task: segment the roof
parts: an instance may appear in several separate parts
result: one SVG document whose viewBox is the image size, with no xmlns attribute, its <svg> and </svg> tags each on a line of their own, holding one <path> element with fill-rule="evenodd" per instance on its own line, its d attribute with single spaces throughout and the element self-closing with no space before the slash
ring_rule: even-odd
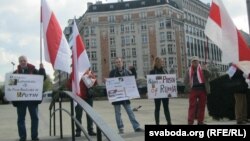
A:
<svg viewBox="0 0 250 141">
<path fill-rule="evenodd" d="M 90 5 L 88 8 L 87 12 L 105 12 L 110 11 L 123 10 L 139 8 L 160 5 L 168 4 L 178 9 L 179 9 L 177 3 L 172 0 L 133 0 L 135 1 L 130 1 L 114 3 L 101 4 L 99 3 Z"/>
</svg>

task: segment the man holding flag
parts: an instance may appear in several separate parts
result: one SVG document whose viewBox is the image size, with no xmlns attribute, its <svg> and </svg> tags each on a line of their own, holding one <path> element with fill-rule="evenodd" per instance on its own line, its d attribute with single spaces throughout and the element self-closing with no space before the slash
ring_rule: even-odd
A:
<svg viewBox="0 0 250 141">
<path fill-rule="evenodd" d="M 95 76 L 91 70 L 88 68 L 90 68 L 90 64 L 86 51 L 84 43 L 83 43 L 76 24 L 75 20 L 74 19 L 73 32 L 73 36 L 72 41 L 73 39 L 72 58 L 73 70 L 70 76 L 70 80 L 68 81 L 68 85 L 69 89 L 72 89 L 73 94 L 74 94 L 80 97 L 84 100 L 91 106 L 93 106 L 93 93 L 91 93 L 89 88 L 96 84 L 96 80 Z M 88 134 L 91 136 L 95 136 L 96 134 L 93 130 L 93 122 L 91 118 L 87 115 L 86 114 L 87 120 L 87 126 Z M 83 110 L 81 106 L 77 104 L 75 108 L 76 113 L 76 117 L 79 122 L 82 123 L 81 119 Z M 76 132 L 75 136 L 80 138 L 81 134 L 81 130 L 80 127 L 76 124 Z M 93 81 L 92 85 L 87 85 L 85 81 L 84 80 L 84 76 L 87 76 L 87 79 L 93 80 Z"/>
<path fill-rule="evenodd" d="M 250 49 L 247 45 L 243 37 L 239 31 L 235 26 L 227 12 L 221 0 L 213 0 L 211 6 L 210 11 L 205 30 L 205 34 L 223 51 L 223 60 L 231 63 L 235 64 L 235 66 L 231 66 L 228 72 L 231 79 L 235 84 L 234 89 L 231 87 L 235 97 L 235 113 L 237 124 L 244 124 L 247 117 L 246 109 L 247 105 L 246 103 L 247 83 L 245 82 L 250 72 L 249 65 L 250 67 Z M 236 81 L 240 83 L 236 84 Z"/>
</svg>

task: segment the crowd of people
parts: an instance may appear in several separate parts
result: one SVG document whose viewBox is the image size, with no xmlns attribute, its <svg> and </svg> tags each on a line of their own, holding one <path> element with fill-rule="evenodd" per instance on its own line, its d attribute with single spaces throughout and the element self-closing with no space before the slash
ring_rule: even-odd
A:
<svg viewBox="0 0 250 141">
<path fill-rule="evenodd" d="M 193 125 L 196 118 L 197 120 L 197 125 L 204 125 L 205 108 L 207 101 L 207 94 L 210 93 L 209 85 L 209 81 L 210 73 L 206 66 L 199 63 L 199 58 L 195 55 L 191 60 L 191 64 L 186 73 L 184 81 L 189 94 L 189 103 L 187 123 L 189 125 Z M 12 101 L 17 110 L 17 121 L 18 131 L 20 139 L 19 141 L 26 141 L 27 137 L 26 131 L 25 122 L 26 109 L 28 108 L 31 118 L 31 139 L 34 141 L 38 141 L 38 125 L 39 121 L 38 110 L 38 105 L 41 101 Z M 237 70 L 233 76 L 232 75 L 231 81 L 239 81 L 239 86 L 235 92 L 235 113 L 237 124 L 244 124 L 247 122 L 246 97 L 246 91 L 249 90 L 248 86 L 245 81 L 245 77 L 243 77 L 243 73 L 238 67 Z M 114 114 L 119 134 L 124 134 L 124 125 L 121 116 L 121 106 L 125 109 L 133 128 L 135 132 L 144 132 L 144 129 L 142 129 L 134 114 L 130 104 L 130 100 L 124 100 L 120 101 L 112 102 L 114 109 Z M 45 81 L 46 77 L 46 73 L 42 63 L 38 71 L 33 64 L 29 64 L 26 56 L 19 56 L 19 64 L 16 71 L 13 73 L 20 74 L 34 74 L 43 75 Z M 169 109 L 169 98 L 158 98 L 154 99 L 155 109 L 154 114 L 155 120 L 155 124 L 158 125 L 160 124 L 160 108 L 162 103 L 164 110 L 165 118 L 168 125 L 172 125 L 170 112 Z M 136 69 L 130 66 L 128 70 L 124 67 L 122 58 L 115 58 L 115 69 L 111 70 L 109 74 L 109 78 L 120 77 L 128 76 L 133 75 L 137 77 Z M 91 106 L 93 106 L 93 90 L 85 85 L 84 81 L 82 79 L 80 82 L 80 94 L 79 96 Z M 163 59 L 159 57 L 156 57 L 153 63 L 153 67 L 149 74 L 169 74 L 165 68 Z M 92 119 L 86 114 L 87 124 L 87 128 L 89 136 L 95 136 L 96 134 L 94 131 Z M 77 104 L 75 108 L 76 115 L 76 119 L 82 124 L 82 116 L 83 110 L 81 106 Z M 81 131 L 80 127 L 76 123 L 76 130 L 75 137 L 81 137 Z M 96 75 L 90 70 L 88 70 L 89 78 L 95 79 Z M 72 75 L 68 81 L 68 88 L 71 89 Z M 97 85 L 97 81 L 96 81 L 93 86 Z"/>
</svg>

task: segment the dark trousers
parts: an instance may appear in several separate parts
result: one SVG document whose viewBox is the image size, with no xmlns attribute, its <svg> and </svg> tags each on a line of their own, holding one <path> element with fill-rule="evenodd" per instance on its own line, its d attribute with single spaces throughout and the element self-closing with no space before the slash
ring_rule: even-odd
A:
<svg viewBox="0 0 250 141">
<path fill-rule="evenodd" d="M 76 119 L 81 123 L 82 123 L 82 118 L 83 110 L 81 106 L 77 104 L 77 106 L 75 108 L 76 115 Z M 89 133 L 93 131 L 93 121 L 86 113 L 87 123 L 87 129 Z M 85 100 L 92 108 L 93 106 L 93 98 L 89 98 Z M 81 132 L 81 129 L 80 128 L 76 123 L 76 132 L 79 132 L 77 133 Z"/>
<path fill-rule="evenodd" d="M 238 122 L 242 122 L 247 120 L 247 99 L 246 94 L 239 93 L 235 93 L 234 95 L 235 99 L 235 113 L 236 121 Z"/>
<path fill-rule="evenodd" d="M 198 90 L 192 89 L 190 94 L 189 95 L 189 101 L 188 118 L 188 124 L 192 125 L 194 122 L 195 115 L 197 112 L 197 117 L 198 123 L 202 124 L 204 121 L 205 112 L 206 100 L 206 94 L 205 90 Z"/>
<path fill-rule="evenodd" d="M 28 109 L 30 114 L 31 120 L 31 138 L 34 139 L 38 137 L 38 124 L 39 120 L 38 115 L 38 105 L 36 104 L 22 102 L 24 103 L 17 106 L 17 113 L 18 117 L 17 121 L 18 129 L 19 136 L 21 140 L 26 140 L 26 135 L 27 137 L 26 131 L 25 120 L 26 112 L 27 107 Z"/>
<path fill-rule="evenodd" d="M 160 110 L 161 102 L 162 100 L 164 111 L 165 117 L 167 121 L 168 124 L 171 124 L 171 119 L 169 109 L 169 99 L 167 98 L 161 98 L 159 99 L 154 99 L 155 105 L 155 119 L 156 125 L 159 125 L 160 120 L 159 115 L 160 117 Z"/>
</svg>

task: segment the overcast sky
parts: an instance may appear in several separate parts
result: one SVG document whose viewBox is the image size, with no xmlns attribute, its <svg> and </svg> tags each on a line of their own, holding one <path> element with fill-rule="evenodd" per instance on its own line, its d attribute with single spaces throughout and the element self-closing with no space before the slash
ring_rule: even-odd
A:
<svg viewBox="0 0 250 141">
<path fill-rule="evenodd" d="M 32 63 L 38 68 L 40 60 L 39 54 L 40 38 L 40 0 L 0 0 L 0 65 L 0 82 L 4 81 L 5 73 L 9 72 L 13 70 L 13 65 L 10 63 L 12 62 L 16 63 L 15 68 L 18 63 L 18 56 L 22 55 L 26 55 L 28 58 L 28 62 Z M 60 24 L 63 30 L 67 23 L 68 19 L 81 16 L 86 10 L 87 6 L 87 2 L 96 2 L 96 0 L 47 0 L 48 3 L 58 19 Z M 246 4 L 245 0 L 222 0 L 231 17 L 232 17 L 235 24 L 238 28 L 248 32 L 248 23 L 246 9 Z M 51 65 L 43 61 L 45 65 L 47 73 L 52 77 L 53 73 Z M 111 2 L 115 2 L 118 0 L 102 0 L 104 3 Z M 206 3 L 211 2 L 211 0 L 200 0 Z"/>
</svg>

